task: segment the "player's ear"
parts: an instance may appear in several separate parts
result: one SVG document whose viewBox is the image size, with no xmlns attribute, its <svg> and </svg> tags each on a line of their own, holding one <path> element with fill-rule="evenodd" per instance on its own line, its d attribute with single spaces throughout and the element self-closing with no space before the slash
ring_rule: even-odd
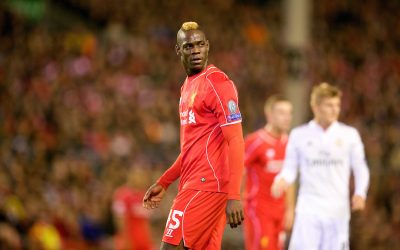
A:
<svg viewBox="0 0 400 250">
<path fill-rule="evenodd" d="M 177 43 L 175 46 L 175 51 L 178 56 L 180 56 L 181 50 L 180 52 L 180 47 Z"/>
<path fill-rule="evenodd" d="M 314 115 L 316 114 L 317 110 L 317 104 L 313 103 L 312 104 L 311 102 L 310 107 Z"/>
<path fill-rule="evenodd" d="M 266 110 L 264 110 L 264 116 L 267 122 L 269 122 L 270 118 L 270 113 Z"/>
</svg>

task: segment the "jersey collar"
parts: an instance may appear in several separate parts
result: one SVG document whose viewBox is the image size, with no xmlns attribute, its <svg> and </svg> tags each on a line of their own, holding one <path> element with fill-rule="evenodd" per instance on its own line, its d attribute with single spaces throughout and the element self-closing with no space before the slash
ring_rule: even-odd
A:
<svg viewBox="0 0 400 250">
<path fill-rule="evenodd" d="M 190 82 L 194 80 L 196 78 L 208 71 L 211 67 L 216 67 L 212 64 L 209 64 L 205 69 L 200 72 L 194 75 L 188 76 L 187 76 L 186 80 Z"/>
<path fill-rule="evenodd" d="M 267 142 L 273 144 L 277 144 L 275 143 L 279 142 L 283 143 L 287 141 L 288 137 L 286 134 L 282 135 L 283 136 L 277 137 L 273 136 L 271 133 L 264 128 L 261 128 L 260 130 L 260 134 L 261 138 L 265 140 Z"/>
<path fill-rule="evenodd" d="M 327 132 L 333 130 L 338 126 L 339 122 L 337 121 L 333 122 L 325 131 L 315 120 L 311 120 L 309 123 L 309 124 L 312 128 L 317 129 L 323 132 Z"/>
</svg>

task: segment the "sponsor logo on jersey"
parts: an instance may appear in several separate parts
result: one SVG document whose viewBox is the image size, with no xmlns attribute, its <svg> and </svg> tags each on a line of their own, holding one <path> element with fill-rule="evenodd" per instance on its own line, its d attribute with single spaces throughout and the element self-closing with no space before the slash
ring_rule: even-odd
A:
<svg viewBox="0 0 400 250">
<path fill-rule="evenodd" d="M 344 164 L 342 159 L 334 158 L 306 158 L 306 164 L 310 167 L 340 167 Z"/>
<path fill-rule="evenodd" d="M 266 168 L 266 172 L 273 173 L 279 173 L 281 170 L 283 165 L 283 161 L 281 160 L 271 160 L 267 162 Z"/>
</svg>

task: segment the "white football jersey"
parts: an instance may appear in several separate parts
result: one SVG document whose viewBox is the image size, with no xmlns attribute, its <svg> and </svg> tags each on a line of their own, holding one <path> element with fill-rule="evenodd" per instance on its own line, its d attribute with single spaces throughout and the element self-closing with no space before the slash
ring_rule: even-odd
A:
<svg viewBox="0 0 400 250">
<path fill-rule="evenodd" d="M 275 178 L 283 178 L 288 182 L 292 184 L 295 180 L 299 171 L 299 191 L 296 208 L 296 213 L 314 214 L 344 219 L 350 218 L 350 210 L 349 181 L 352 170 L 355 178 L 355 194 L 366 197 L 369 181 L 369 172 L 365 158 L 364 147 L 359 134 L 356 129 L 339 122 L 334 122 L 326 131 L 314 121 L 310 121 L 309 123 L 293 129 L 289 137 L 284 164 L 281 173 Z"/>
</svg>

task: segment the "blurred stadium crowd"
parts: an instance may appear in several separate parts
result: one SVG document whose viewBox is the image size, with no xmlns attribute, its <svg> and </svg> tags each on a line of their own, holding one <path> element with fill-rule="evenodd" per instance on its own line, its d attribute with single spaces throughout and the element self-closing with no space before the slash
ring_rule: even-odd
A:
<svg viewBox="0 0 400 250">
<path fill-rule="evenodd" d="M 95 1 L 48 1 L 50 10 L 62 9 L 62 13 L 79 13 L 67 24 L 44 18 L 39 21 L 31 21 L 4 3 L 0 4 L 0 243 L 0 249 L 112 249 L 112 236 L 115 231 L 112 219 L 111 204 L 114 190 L 123 183 L 130 168 L 143 168 L 148 172 L 149 185 L 173 161 L 178 152 L 179 132 L 177 109 L 180 87 L 185 75 L 174 50 L 175 34 L 181 23 L 189 19 L 197 20 L 206 32 L 211 44 L 210 61 L 228 73 L 238 86 L 245 134 L 263 125 L 262 105 L 267 96 L 283 90 L 286 71 L 286 54 L 282 39 L 282 7 L 279 1 Z M 352 215 L 351 249 L 400 249 L 400 70 L 400 20 L 396 15 L 400 10 L 399 1 L 368 0 L 363 2 L 342 0 L 337 1 L 314 1 L 312 21 L 312 42 L 305 52 L 308 63 L 303 77 L 308 80 L 307 89 L 318 82 L 327 81 L 337 85 L 344 91 L 342 120 L 356 126 L 362 135 L 371 172 L 371 185 L 365 213 Z M 154 226 L 161 232 L 169 209 L 167 205 L 153 218 Z M 161 239 L 155 228 L 155 241 Z"/>
</svg>

